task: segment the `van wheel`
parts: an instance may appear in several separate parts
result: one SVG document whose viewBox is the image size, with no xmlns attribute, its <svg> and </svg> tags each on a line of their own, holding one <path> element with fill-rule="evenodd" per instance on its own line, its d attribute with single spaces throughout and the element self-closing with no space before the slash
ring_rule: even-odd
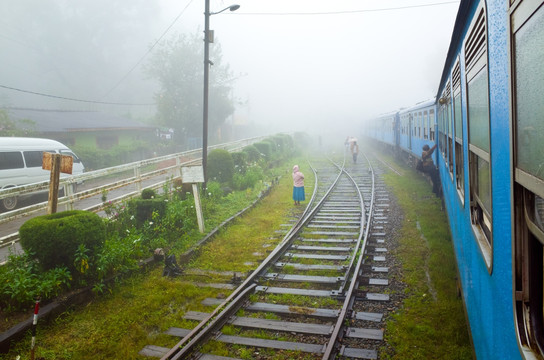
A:
<svg viewBox="0 0 544 360">
<path fill-rule="evenodd" d="M 18 200 L 16 196 L 11 196 L 13 197 L 8 197 L 1 200 L 1 204 L 4 210 L 5 209 L 6 211 L 10 211 L 14 209 L 15 209 L 18 203 Z"/>
</svg>

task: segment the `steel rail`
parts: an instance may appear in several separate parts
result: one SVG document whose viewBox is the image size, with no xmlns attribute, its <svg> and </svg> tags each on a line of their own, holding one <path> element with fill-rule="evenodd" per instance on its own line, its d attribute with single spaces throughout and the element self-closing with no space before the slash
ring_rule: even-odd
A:
<svg viewBox="0 0 544 360">
<path fill-rule="evenodd" d="M 247 287 L 254 288 L 256 285 L 254 280 L 259 277 L 281 256 L 294 240 L 298 232 L 310 221 L 321 205 L 326 199 L 342 175 L 340 170 L 338 175 L 323 197 L 319 201 L 310 211 L 305 211 L 294 226 L 291 228 L 280 243 L 259 266 L 253 273 L 249 275 L 246 279 L 224 302 L 217 306 L 211 314 L 197 325 L 192 331 L 183 338 L 160 359 L 163 360 L 173 360 L 180 359 L 193 352 L 198 345 L 207 339 L 213 331 L 223 324 L 228 318 L 232 312 L 223 310 L 230 306 L 229 309 L 241 307 L 242 293 L 247 294 Z M 318 178 L 315 168 L 310 164 L 315 175 L 315 184 L 312 197 L 307 207 L 308 210 L 314 201 L 317 192 Z M 237 298 L 237 303 L 233 300 Z"/>
<path fill-rule="evenodd" d="M 346 294 L 342 309 L 335 325 L 334 330 L 330 338 L 331 340 L 327 345 L 322 360 L 335 359 L 338 352 L 338 340 L 341 340 L 340 335 L 342 338 L 345 327 L 345 319 L 349 311 L 351 311 L 354 300 L 353 294 L 359 283 L 357 279 L 361 271 L 361 267 L 364 261 L 364 254 L 370 230 L 370 223 L 372 219 L 373 206 L 375 193 L 374 189 L 375 185 L 375 178 L 372 166 L 368 158 L 363 154 L 368 162 L 371 173 L 372 174 L 371 201 L 369 208 L 369 215 L 367 219 L 363 242 L 360 249 L 360 253 L 350 286 Z M 353 180 L 347 172 L 345 173 Z M 359 190 L 359 195 L 362 197 Z"/>
</svg>

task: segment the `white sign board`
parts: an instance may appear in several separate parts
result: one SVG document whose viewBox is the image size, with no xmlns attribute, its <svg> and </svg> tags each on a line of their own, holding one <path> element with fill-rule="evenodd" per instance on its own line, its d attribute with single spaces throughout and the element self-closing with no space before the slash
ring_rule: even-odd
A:
<svg viewBox="0 0 544 360">
<path fill-rule="evenodd" d="M 204 177 L 203 166 L 193 166 L 189 167 L 183 167 L 181 168 L 182 176 L 182 182 L 185 183 L 203 183 L 204 181 Z"/>
</svg>

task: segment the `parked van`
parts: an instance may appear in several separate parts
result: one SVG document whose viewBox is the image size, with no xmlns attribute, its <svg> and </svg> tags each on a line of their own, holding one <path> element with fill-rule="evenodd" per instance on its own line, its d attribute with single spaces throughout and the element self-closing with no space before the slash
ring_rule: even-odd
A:
<svg viewBox="0 0 544 360">
<path fill-rule="evenodd" d="M 42 164 L 43 152 L 56 153 L 73 157 L 73 165 L 72 174 L 80 174 L 84 172 L 84 167 L 80 159 L 66 146 L 59 142 L 48 139 L 15 137 L 0 137 L 0 189 L 2 189 L 50 180 L 50 171 L 42 169 Z M 13 210 L 17 205 L 18 200 L 16 196 L 0 199 L 0 205 L 5 210 Z"/>
</svg>

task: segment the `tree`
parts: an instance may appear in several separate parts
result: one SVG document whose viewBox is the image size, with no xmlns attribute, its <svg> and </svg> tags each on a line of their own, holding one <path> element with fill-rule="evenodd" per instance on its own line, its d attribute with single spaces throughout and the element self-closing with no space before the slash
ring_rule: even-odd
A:
<svg viewBox="0 0 544 360">
<path fill-rule="evenodd" d="M 0 110 L 0 136 L 6 137 L 17 136 L 32 136 L 36 134 L 36 124 L 31 120 L 26 119 L 16 120 L 11 120 L 6 110 Z"/>
<path fill-rule="evenodd" d="M 203 52 L 204 48 L 202 36 L 196 34 L 192 35 L 178 34 L 161 43 L 146 67 L 147 74 L 158 81 L 160 88 L 155 97 L 157 105 L 157 115 L 159 123 L 175 129 L 174 137 L 180 142 L 185 142 L 189 137 L 202 138 L 203 86 Z M 209 86 L 209 114 L 208 119 L 210 140 L 214 139 L 214 134 L 227 117 L 232 114 L 234 109 L 229 97 L 231 87 L 230 82 L 233 77 L 228 65 L 223 65 L 220 45 L 216 43 L 210 47 L 211 59 L 213 65 L 210 71 Z"/>
</svg>

